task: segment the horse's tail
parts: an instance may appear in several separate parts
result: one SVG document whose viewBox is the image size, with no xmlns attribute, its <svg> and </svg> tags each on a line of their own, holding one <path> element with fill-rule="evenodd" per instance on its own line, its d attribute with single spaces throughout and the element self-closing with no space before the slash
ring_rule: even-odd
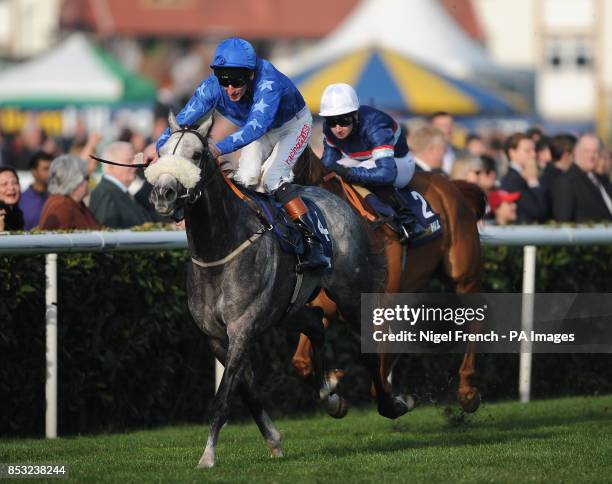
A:
<svg viewBox="0 0 612 484">
<path fill-rule="evenodd" d="M 453 184 L 461 193 L 470 206 L 474 213 L 477 220 L 481 220 L 485 217 L 487 202 L 487 198 L 485 192 L 475 184 L 464 180 L 453 180 Z"/>
</svg>

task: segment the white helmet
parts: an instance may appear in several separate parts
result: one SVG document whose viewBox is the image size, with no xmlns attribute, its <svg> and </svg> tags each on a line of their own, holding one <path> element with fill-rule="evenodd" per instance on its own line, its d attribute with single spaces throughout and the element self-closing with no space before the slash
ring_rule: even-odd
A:
<svg viewBox="0 0 612 484">
<path fill-rule="evenodd" d="M 323 117 L 336 116 L 358 111 L 360 105 L 358 97 L 353 87 L 345 83 L 335 83 L 326 87 L 321 98 L 319 115 Z"/>
</svg>

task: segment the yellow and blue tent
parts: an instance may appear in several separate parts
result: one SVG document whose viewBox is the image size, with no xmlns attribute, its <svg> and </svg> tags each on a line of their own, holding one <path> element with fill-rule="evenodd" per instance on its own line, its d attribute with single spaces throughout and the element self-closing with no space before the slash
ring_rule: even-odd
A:
<svg viewBox="0 0 612 484">
<path fill-rule="evenodd" d="M 343 82 L 350 84 L 355 88 L 362 103 L 386 110 L 406 114 L 426 115 L 439 111 L 445 111 L 457 115 L 506 115 L 517 114 L 512 105 L 500 95 L 462 80 L 456 79 L 408 58 L 390 49 L 375 47 L 368 47 L 341 56 L 290 76 L 303 95 L 308 106 L 316 114 L 319 110 L 320 98 L 326 86 L 332 83 Z"/>
</svg>

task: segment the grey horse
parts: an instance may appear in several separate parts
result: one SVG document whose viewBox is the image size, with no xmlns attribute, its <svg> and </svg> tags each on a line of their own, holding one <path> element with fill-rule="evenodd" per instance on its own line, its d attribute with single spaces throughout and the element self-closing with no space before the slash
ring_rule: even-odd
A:
<svg viewBox="0 0 612 484">
<path fill-rule="evenodd" d="M 229 400 L 236 391 L 249 409 L 273 457 L 282 457 L 281 436 L 264 409 L 257 394 L 249 352 L 256 337 L 272 325 L 293 321 L 304 321 L 294 330 L 305 332 L 314 342 L 316 384 L 319 396 L 332 416 L 341 417 L 346 413 L 346 403 L 335 392 L 333 382 L 324 376 L 321 351 L 324 335 L 320 311 L 306 306 L 309 293 L 302 291 L 294 304 L 290 304 L 296 285 L 295 256 L 282 252 L 273 234 L 257 214 L 233 189 L 208 151 L 207 138 L 212 122 L 210 115 L 195 129 L 179 127 L 172 112 L 168 120 L 172 134 L 160 151 L 160 161 L 150 166 L 147 171 L 171 158 L 190 171 L 197 171 L 197 183 L 190 179 L 185 183 L 176 167 L 165 170 L 159 167 L 150 198 L 159 214 L 170 215 L 183 207 L 189 248 L 192 256 L 187 283 L 189 309 L 196 323 L 208 337 L 215 356 L 226 368 L 211 406 L 211 420 L 208 440 L 197 467 L 206 468 L 214 466 L 216 444 L 220 430 L 228 418 Z M 385 265 L 370 247 L 367 235 L 359 219 L 347 204 L 334 195 L 318 187 L 306 187 L 302 193 L 316 201 L 326 219 L 334 248 L 331 274 L 307 274 L 304 284 L 325 289 L 333 298 L 346 320 L 358 326 L 360 319 L 360 298 L 354 294 L 382 291 L 385 276 L 375 272 Z M 378 403 L 379 413 L 395 419 L 409 409 L 403 401 L 382 391 L 377 355 L 363 355 L 376 387 L 380 388 Z M 188 190 L 184 184 L 194 185 Z"/>
</svg>

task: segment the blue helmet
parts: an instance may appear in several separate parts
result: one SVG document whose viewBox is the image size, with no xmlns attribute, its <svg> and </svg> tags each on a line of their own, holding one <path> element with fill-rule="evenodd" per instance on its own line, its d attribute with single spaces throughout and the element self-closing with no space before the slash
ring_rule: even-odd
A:
<svg viewBox="0 0 612 484">
<path fill-rule="evenodd" d="M 253 70 L 256 68 L 257 60 L 257 56 L 253 47 L 248 41 L 237 37 L 232 37 L 222 41 L 217 47 L 210 67 L 214 69 L 217 68 L 245 68 Z"/>
</svg>

